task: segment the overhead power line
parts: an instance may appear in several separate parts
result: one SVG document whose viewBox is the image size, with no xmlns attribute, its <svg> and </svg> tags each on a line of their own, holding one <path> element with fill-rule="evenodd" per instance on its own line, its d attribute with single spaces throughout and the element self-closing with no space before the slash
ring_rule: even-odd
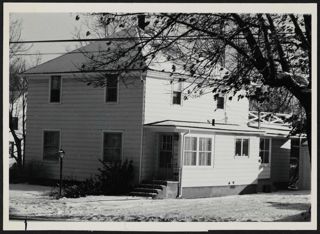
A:
<svg viewBox="0 0 320 234">
<path fill-rule="evenodd" d="M 170 39 L 175 40 L 173 39 L 180 40 L 201 39 L 220 39 L 217 37 L 207 36 L 203 36 L 199 35 L 201 36 L 174 36 L 154 37 L 115 37 L 101 38 L 81 39 L 64 39 L 44 40 L 38 40 L 18 41 L 11 41 L 8 43 L 13 44 L 44 43 L 56 43 L 67 42 L 65 43 L 74 42 L 84 42 L 105 41 L 116 41 L 137 40 L 145 40 L 149 39 L 156 40 L 165 40 Z M 295 33 L 280 33 L 278 34 L 288 35 L 292 35 Z M 236 39 L 246 39 L 243 37 L 244 36 L 235 38 Z"/>
</svg>

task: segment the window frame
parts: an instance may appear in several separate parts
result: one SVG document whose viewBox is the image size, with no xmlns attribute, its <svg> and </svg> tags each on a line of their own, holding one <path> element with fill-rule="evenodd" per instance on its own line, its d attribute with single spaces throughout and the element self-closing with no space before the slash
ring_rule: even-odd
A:
<svg viewBox="0 0 320 234">
<path fill-rule="evenodd" d="M 234 158 L 249 158 L 250 156 L 250 137 L 244 137 L 236 136 L 234 139 Z M 248 140 L 248 155 L 243 155 L 243 140 Z M 241 139 L 241 155 L 236 155 L 236 144 L 237 140 L 238 140 Z"/>
<path fill-rule="evenodd" d="M 61 104 L 62 102 L 62 85 L 63 79 L 61 75 L 52 75 L 51 77 L 50 75 L 49 82 L 49 93 L 48 102 L 51 104 Z M 52 88 L 51 90 L 52 84 L 52 78 L 54 77 L 60 77 L 60 87 L 59 98 L 59 102 L 52 102 L 51 99 L 51 94 Z"/>
<path fill-rule="evenodd" d="M 215 136 L 202 134 L 187 134 L 189 135 L 185 135 L 183 139 L 183 167 L 190 168 L 213 168 L 214 166 L 214 154 Z M 196 160 L 196 165 L 186 165 L 184 164 L 185 160 L 185 139 L 188 137 L 196 137 L 197 139 Z M 211 156 L 210 165 L 199 165 L 199 159 L 200 147 L 199 140 L 201 138 L 207 138 L 211 139 Z M 191 151 L 189 152 L 193 152 L 195 151 Z M 200 152 L 204 152 L 204 151 L 202 151 Z"/>
<path fill-rule="evenodd" d="M 183 95 L 184 85 L 184 81 L 179 81 L 175 83 L 173 82 L 171 85 L 171 97 L 170 102 L 171 106 L 182 106 L 183 104 Z M 173 104 L 173 99 L 174 95 L 173 97 L 174 92 L 180 92 L 180 104 L 174 103 Z M 178 89 L 177 87 L 178 85 Z"/>
<path fill-rule="evenodd" d="M 121 146 L 120 161 L 123 162 L 123 154 L 124 138 L 124 130 L 103 130 L 102 133 L 102 142 L 101 146 L 102 144 L 101 156 L 101 160 L 104 161 L 104 137 L 105 133 L 120 133 L 121 135 Z"/>
<path fill-rule="evenodd" d="M 268 137 L 260 137 L 259 142 L 259 157 L 261 160 L 261 161 L 260 165 L 265 166 L 270 166 L 271 164 L 271 156 L 272 142 L 272 138 Z M 269 141 L 269 149 L 268 151 L 264 150 L 262 151 L 267 152 L 269 152 L 268 159 L 268 163 L 263 163 L 263 161 L 260 156 L 260 150 L 261 152 L 260 145 L 260 140 L 262 139 L 266 140 L 267 138 Z"/>
<path fill-rule="evenodd" d="M 106 81 L 106 86 L 104 88 L 104 103 L 107 104 L 118 104 L 119 102 L 119 97 L 120 91 L 119 93 L 120 87 L 119 77 L 118 74 L 106 74 L 105 83 Z M 108 88 L 107 83 L 108 76 L 116 76 L 117 82 L 117 87 L 116 85 L 117 91 L 117 96 L 116 101 L 107 101 L 107 96 L 108 92 L 107 91 Z"/>
<path fill-rule="evenodd" d="M 55 160 L 44 158 L 44 140 L 45 132 L 59 132 L 59 143 L 58 150 L 62 148 L 61 145 L 61 129 L 43 129 L 42 132 L 42 159 L 43 161 L 52 162 L 57 162 L 57 163 L 59 162 L 59 158 L 57 156 L 57 160 Z"/>
</svg>

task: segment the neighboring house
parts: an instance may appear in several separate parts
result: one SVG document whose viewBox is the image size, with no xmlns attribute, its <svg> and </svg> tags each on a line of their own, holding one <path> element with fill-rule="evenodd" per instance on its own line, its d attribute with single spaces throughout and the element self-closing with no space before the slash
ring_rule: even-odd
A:
<svg viewBox="0 0 320 234">
<path fill-rule="evenodd" d="M 258 128 L 254 113 L 250 112 L 248 99 L 229 99 L 227 95 L 222 95 L 215 101 L 212 93 L 184 100 L 184 87 L 190 84 L 187 77 L 172 76 L 168 73 L 150 70 L 131 72 L 126 78 L 131 81 L 125 84 L 112 73 L 105 72 L 107 87 L 94 87 L 80 81 L 79 78 L 101 75 L 101 72 L 79 72 L 79 65 L 86 59 L 82 53 L 68 53 L 31 69 L 24 73 L 28 80 L 27 138 L 26 145 L 27 163 L 40 162 L 47 168 L 47 177 L 59 179 L 59 163 L 57 153 L 61 147 L 66 153 L 63 170 L 64 178 L 83 180 L 97 173 L 97 168 L 101 166 L 98 159 L 110 161 L 132 160 L 135 173 L 135 185 L 149 180 L 153 187 L 143 184 L 132 194 L 137 195 L 149 194 L 155 196 L 162 187 L 164 197 L 202 197 L 270 190 L 272 184 L 287 184 L 289 179 L 289 168 L 290 150 L 282 147 L 286 142 L 290 128 L 278 119 L 272 123 L 263 124 Z M 92 51 L 103 46 L 106 42 L 94 42 L 81 49 Z M 171 79 L 180 80 L 172 83 Z"/>
</svg>

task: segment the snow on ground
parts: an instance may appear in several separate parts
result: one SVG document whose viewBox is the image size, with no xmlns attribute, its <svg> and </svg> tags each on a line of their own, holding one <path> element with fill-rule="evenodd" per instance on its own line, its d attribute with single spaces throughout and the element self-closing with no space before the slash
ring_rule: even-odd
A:
<svg viewBox="0 0 320 234">
<path fill-rule="evenodd" d="M 27 218 L 37 219 L 81 221 L 303 221 L 301 213 L 306 211 L 310 205 L 310 196 L 309 191 L 283 191 L 271 193 L 265 193 L 245 195 L 239 195 L 210 198 L 188 199 L 172 199 L 156 200 L 145 198 L 126 196 L 91 196 L 73 199 L 71 198 L 62 198 L 58 200 L 48 196 L 52 188 L 48 187 L 24 184 L 10 184 L 10 215 L 11 219 L 29 217 Z"/>
</svg>

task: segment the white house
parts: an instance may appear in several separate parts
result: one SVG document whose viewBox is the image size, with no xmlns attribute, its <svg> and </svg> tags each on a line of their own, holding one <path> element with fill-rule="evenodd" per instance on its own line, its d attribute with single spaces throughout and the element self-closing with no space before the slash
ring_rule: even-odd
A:
<svg viewBox="0 0 320 234">
<path fill-rule="evenodd" d="M 61 147 L 66 153 L 64 160 L 64 178 L 82 180 L 96 174 L 100 164 L 98 160 L 132 160 L 135 172 L 135 182 L 138 186 L 132 195 L 149 195 L 163 197 L 201 197 L 261 191 L 267 191 L 270 186 L 288 182 L 290 150 L 282 147 L 287 140 L 287 135 L 290 129 L 281 122 L 281 118 L 265 121 L 258 129 L 255 114 L 249 111 L 249 100 L 234 98 L 230 100 L 224 95 L 215 100 L 212 93 L 184 100 L 184 87 L 190 84 L 187 78 L 182 81 L 180 76 L 172 76 L 168 73 L 151 70 L 143 71 L 136 70 L 124 75 L 124 80 L 130 81 L 125 84 L 112 73 L 105 71 L 81 72 L 78 65 L 85 60 L 84 54 L 71 52 L 35 67 L 24 73 L 28 80 L 27 138 L 26 147 L 27 163 L 40 161 L 47 170 L 46 177 L 57 179 L 59 175 L 59 164 L 57 153 Z M 107 80 L 107 87 L 93 87 L 81 81 L 81 76 L 94 77 L 103 73 Z M 106 42 L 95 42 L 81 48 L 90 51 L 104 46 Z"/>
</svg>

